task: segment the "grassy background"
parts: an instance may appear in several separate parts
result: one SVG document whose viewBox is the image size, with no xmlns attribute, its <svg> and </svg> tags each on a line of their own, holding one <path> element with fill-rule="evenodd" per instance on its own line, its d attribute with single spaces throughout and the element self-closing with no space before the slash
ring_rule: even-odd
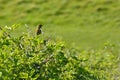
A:
<svg viewBox="0 0 120 80">
<path fill-rule="evenodd" d="M 80 48 L 98 48 L 104 45 L 104 43 L 108 42 L 108 41 L 115 44 L 118 44 L 118 48 L 120 44 L 119 32 L 120 34 L 120 17 L 119 19 L 120 11 L 120 0 L 0 0 L 0 25 L 3 26 L 7 25 L 10 26 L 13 24 L 22 24 L 22 25 L 19 29 L 18 28 L 14 34 L 15 35 L 21 34 L 21 31 L 25 31 L 25 27 L 24 24 L 27 24 L 33 32 L 35 30 L 35 26 L 41 23 L 45 26 L 43 28 L 44 34 L 44 35 L 48 37 L 53 38 L 63 39 L 68 45 L 77 46 Z"/>
</svg>

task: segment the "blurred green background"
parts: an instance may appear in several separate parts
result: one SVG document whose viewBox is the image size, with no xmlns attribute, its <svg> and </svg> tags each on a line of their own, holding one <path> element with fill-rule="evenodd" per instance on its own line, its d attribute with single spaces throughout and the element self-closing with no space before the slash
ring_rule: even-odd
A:
<svg viewBox="0 0 120 80">
<path fill-rule="evenodd" d="M 98 48 L 104 46 L 104 43 L 109 42 L 114 44 L 118 44 L 118 48 L 120 44 L 119 32 L 120 34 L 120 0 L 0 0 L 0 26 L 6 26 L 4 25 L 10 26 L 14 24 L 21 24 L 22 26 L 15 31 L 13 35 L 18 35 L 25 31 L 25 26 L 23 25 L 27 24 L 30 28 L 30 29 L 34 34 L 34 32 L 36 25 L 41 24 L 45 25 L 44 26 L 43 28 L 44 34 L 45 36 L 51 38 L 58 40 L 61 39 L 67 43 L 67 46 L 73 46 L 78 47 L 82 49 L 88 48 Z"/>
</svg>

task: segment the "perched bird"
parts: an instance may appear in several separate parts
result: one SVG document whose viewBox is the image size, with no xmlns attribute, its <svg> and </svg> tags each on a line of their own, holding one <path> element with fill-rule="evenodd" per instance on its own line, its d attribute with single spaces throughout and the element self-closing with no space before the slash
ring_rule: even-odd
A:
<svg viewBox="0 0 120 80">
<path fill-rule="evenodd" d="M 42 27 L 43 25 L 41 23 L 39 26 L 38 24 L 36 31 L 36 35 L 42 34 Z"/>
</svg>

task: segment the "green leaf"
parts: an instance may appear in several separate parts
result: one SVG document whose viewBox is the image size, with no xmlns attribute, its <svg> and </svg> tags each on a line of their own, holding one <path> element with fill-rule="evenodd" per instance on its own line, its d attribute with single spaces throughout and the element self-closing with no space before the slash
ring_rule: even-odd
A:
<svg viewBox="0 0 120 80">
<path fill-rule="evenodd" d="M 2 72 L 0 72 L 0 77 L 2 77 Z"/>
<path fill-rule="evenodd" d="M 27 77 L 28 79 L 28 73 L 21 72 L 20 74 L 20 78 L 26 79 Z"/>
</svg>

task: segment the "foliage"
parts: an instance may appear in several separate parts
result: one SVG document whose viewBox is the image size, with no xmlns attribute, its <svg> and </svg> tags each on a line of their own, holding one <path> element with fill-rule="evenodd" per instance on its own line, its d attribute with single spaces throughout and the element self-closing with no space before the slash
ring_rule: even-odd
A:
<svg viewBox="0 0 120 80">
<path fill-rule="evenodd" d="M 9 35 L 10 32 L 13 31 L 15 26 L 13 26 L 9 28 L 4 28 L 1 30 L 0 31 L 1 35 L 0 33 L 0 80 L 115 80 L 113 79 L 118 80 L 119 78 L 118 67 L 117 63 L 118 65 L 119 60 L 117 56 L 113 54 L 113 52 L 108 50 L 111 50 L 111 48 L 106 48 L 110 45 L 107 44 L 105 49 L 101 50 L 102 51 L 88 50 L 80 51 L 74 48 L 69 48 L 71 49 L 66 48 L 63 42 L 56 42 L 51 40 L 45 39 L 44 39 L 42 35 L 35 36 L 31 36 L 27 33 L 22 34 L 21 36 L 15 37 Z M 112 74 L 111 72 L 112 69 Z"/>
</svg>

